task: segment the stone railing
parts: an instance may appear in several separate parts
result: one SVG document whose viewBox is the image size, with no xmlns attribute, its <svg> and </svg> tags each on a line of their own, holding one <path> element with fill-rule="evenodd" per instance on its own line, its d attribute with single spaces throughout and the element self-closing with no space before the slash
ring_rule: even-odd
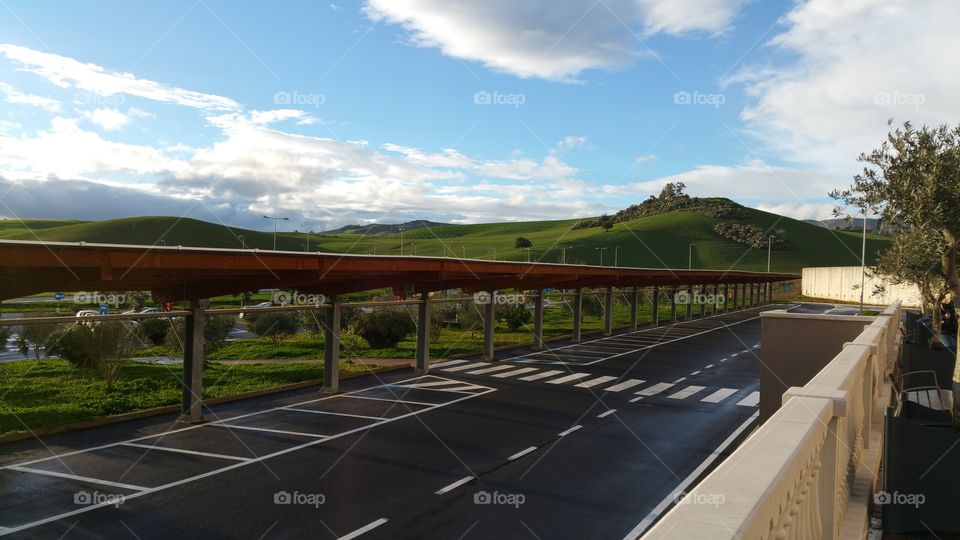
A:
<svg viewBox="0 0 960 540">
<path fill-rule="evenodd" d="M 881 396 L 885 393 L 885 378 L 898 353 L 900 306 L 896 304 L 885 310 L 803 387 L 791 387 L 783 396 L 783 405 L 734 452 L 642 537 L 646 539 L 668 538 L 745 539 L 809 539 L 864 538 L 868 527 L 868 503 L 879 462 L 880 439 L 882 430 Z"/>
</svg>

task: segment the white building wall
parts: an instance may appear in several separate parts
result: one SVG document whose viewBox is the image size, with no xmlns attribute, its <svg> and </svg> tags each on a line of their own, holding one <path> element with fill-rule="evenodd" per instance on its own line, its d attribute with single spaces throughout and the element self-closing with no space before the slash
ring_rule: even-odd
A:
<svg viewBox="0 0 960 540">
<path fill-rule="evenodd" d="M 810 267 L 802 269 L 802 290 L 804 296 L 859 304 L 860 294 L 861 266 L 845 266 L 843 267 Z M 866 304 L 881 305 L 889 305 L 899 300 L 906 307 L 920 307 L 921 297 L 917 286 L 909 284 L 893 285 L 878 276 L 871 276 L 868 269 L 866 280 L 864 299 Z M 877 284 L 885 285 L 885 292 L 881 294 L 872 294 Z"/>
</svg>

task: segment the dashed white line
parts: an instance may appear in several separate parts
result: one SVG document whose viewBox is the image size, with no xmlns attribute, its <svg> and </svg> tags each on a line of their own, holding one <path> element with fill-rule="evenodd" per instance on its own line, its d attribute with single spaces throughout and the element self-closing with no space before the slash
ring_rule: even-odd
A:
<svg viewBox="0 0 960 540">
<path fill-rule="evenodd" d="M 687 378 L 685 377 L 681 377 L 672 382 L 674 383 L 672 384 L 676 384 L 685 380 Z"/>
<path fill-rule="evenodd" d="M 580 425 L 576 425 L 558 434 L 559 437 L 563 437 L 569 434 L 582 428 L 584 426 Z"/>
<path fill-rule="evenodd" d="M 436 495 L 442 495 L 451 491 L 475 479 L 473 476 L 467 476 L 461 479 L 446 486 L 435 492 Z"/>
<path fill-rule="evenodd" d="M 545 381 L 549 384 L 561 384 L 565 383 L 586 377 L 591 375 L 588 373 L 575 373 L 547 381 Z"/>
<path fill-rule="evenodd" d="M 358 537 L 363 534 L 373 529 L 382 525 L 389 520 L 386 518 L 381 518 L 373 522 L 344 536 L 338 538 L 338 540 L 351 540 Z"/>
<path fill-rule="evenodd" d="M 634 379 L 630 379 L 626 381 L 610 387 L 603 390 L 606 392 L 619 392 L 630 388 L 636 386 L 645 382 L 644 380 Z"/>
<path fill-rule="evenodd" d="M 702 402 L 717 403 L 725 399 L 731 395 L 737 392 L 737 389 L 723 388 L 709 395 L 701 400 Z"/>
<path fill-rule="evenodd" d="M 533 381 L 545 378 L 564 373 L 564 371 L 558 370 L 550 370 L 543 372 L 532 375 L 525 377 L 523 377 L 519 380 L 526 381 Z"/>
<path fill-rule="evenodd" d="M 673 399 L 684 399 L 691 396 L 704 389 L 705 387 L 701 386 L 691 385 L 667 397 Z"/>
<path fill-rule="evenodd" d="M 528 454 L 537 450 L 537 446 L 532 446 L 528 448 L 514 454 L 506 458 L 511 461 L 518 459 Z"/>
<path fill-rule="evenodd" d="M 603 418 L 612 414 L 616 412 L 616 409 L 611 409 L 609 410 L 597 415 L 597 418 Z"/>
</svg>

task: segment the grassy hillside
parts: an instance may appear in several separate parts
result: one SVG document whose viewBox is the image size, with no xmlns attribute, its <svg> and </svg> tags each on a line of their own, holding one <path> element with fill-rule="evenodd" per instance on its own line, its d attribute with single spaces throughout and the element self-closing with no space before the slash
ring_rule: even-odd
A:
<svg viewBox="0 0 960 540">
<path fill-rule="evenodd" d="M 527 253 L 513 247 L 516 236 L 523 236 L 534 242 L 530 259 L 558 263 L 565 247 L 567 262 L 598 264 L 600 260 L 599 246 L 608 248 L 603 252 L 604 265 L 613 265 L 615 249 L 618 245 L 617 263 L 622 266 L 687 268 L 689 245 L 694 243 L 693 268 L 766 270 L 766 249 L 756 249 L 719 237 L 712 228 L 720 220 L 698 213 L 674 211 L 665 214 L 617 223 L 608 232 L 598 227 L 571 231 L 576 220 L 436 226 L 406 231 L 403 236 L 405 254 L 478 258 L 496 258 L 502 260 L 526 260 Z M 242 235 L 247 248 L 272 249 L 274 233 L 233 228 L 197 220 L 166 217 L 138 217 L 96 222 L 0 221 L 0 238 L 30 240 L 102 242 L 106 243 L 157 244 L 163 238 L 167 245 L 240 248 Z M 855 232 L 833 231 L 819 226 L 749 208 L 748 217 L 735 222 L 754 224 L 766 230 L 783 229 L 792 249 L 773 252 L 772 270 L 798 272 L 803 266 L 859 265 L 860 236 Z M 354 232 L 309 235 L 310 250 L 351 253 L 400 254 L 400 235 L 366 235 Z M 277 235 L 277 249 L 300 251 L 306 248 L 307 234 L 286 232 Z M 869 265 L 890 240 L 870 234 L 867 248 Z"/>
</svg>

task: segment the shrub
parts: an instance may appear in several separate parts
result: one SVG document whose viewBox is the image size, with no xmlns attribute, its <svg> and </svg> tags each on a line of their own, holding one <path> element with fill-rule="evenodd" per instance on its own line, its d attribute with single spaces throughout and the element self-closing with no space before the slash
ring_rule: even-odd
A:
<svg viewBox="0 0 960 540">
<path fill-rule="evenodd" d="M 352 325 L 352 330 L 365 339 L 371 348 L 378 349 L 393 347 L 407 336 L 417 329 L 411 317 L 404 309 L 381 309 L 373 312 L 360 315 Z"/>
<path fill-rule="evenodd" d="M 505 322 L 510 331 L 516 331 L 532 321 L 532 311 L 523 304 L 517 303 L 498 306 L 501 317 Z"/>
<path fill-rule="evenodd" d="M 771 245 L 772 250 L 782 251 L 790 249 L 790 244 L 783 237 L 786 233 L 782 230 L 778 230 L 775 235 L 771 235 L 757 225 L 747 224 L 727 223 L 721 222 L 714 225 L 714 231 L 720 236 L 754 248 L 764 248 L 767 246 L 768 238 L 772 236 Z"/>
<path fill-rule="evenodd" d="M 209 316 L 205 317 L 204 338 L 204 355 L 209 354 L 221 348 L 225 343 L 229 333 L 234 324 L 235 320 L 234 316 L 221 315 L 217 316 Z M 166 347 L 176 354 L 183 354 L 184 324 L 184 318 L 176 318 L 163 321 L 168 324 L 166 337 L 164 341 Z"/>
<path fill-rule="evenodd" d="M 21 327 L 20 332 L 16 339 L 18 349 L 25 357 L 29 357 L 32 351 L 35 359 L 39 361 L 44 356 L 44 352 L 56 343 L 63 330 L 63 325 L 54 323 L 55 324 L 44 324 L 30 325 Z M 56 314 L 46 314 L 38 316 L 46 317 L 56 316 Z"/>
<path fill-rule="evenodd" d="M 141 320 L 137 330 L 139 336 L 142 340 L 155 346 L 163 345 L 171 324 L 169 319 L 161 318 L 148 318 Z"/>
<path fill-rule="evenodd" d="M 285 337 L 296 334 L 299 327 L 297 317 L 295 314 L 288 312 L 266 312 L 258 315 L 249 325 L 250 331 L 261 338 L 265 337 L 270 338 L 275 345 L 280 345 Z"/>
<path fill-rule="evenodd" d="M 58 355 L 76 367 L 94 369 L 105 380 L 107 390 L 111 390 L 114 383 L 118 377 L 124 362 L 130 358 L 136 345 L 136 338 L 130 324 L 125 321 L 103 321 L 92 325 L 81 324 L 75 325 L 63 332 L 54 348 Z"/>
</svg>

